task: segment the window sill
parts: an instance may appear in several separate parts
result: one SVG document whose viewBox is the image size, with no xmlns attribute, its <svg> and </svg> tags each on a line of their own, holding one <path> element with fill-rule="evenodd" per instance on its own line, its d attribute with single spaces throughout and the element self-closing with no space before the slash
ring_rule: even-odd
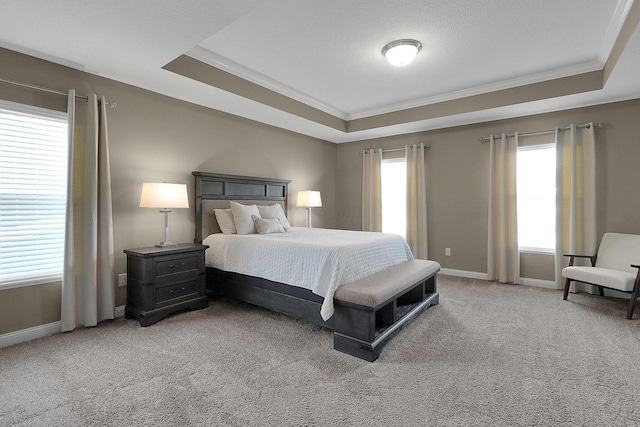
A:
<svg viewBox="0 0 640 427">
<path fill-rule="evenodd" d="M 35 286 L 53 283 L 57 283 L 62 281 L 62 274 L 56 274 L 58 275 L 43 276 L 32 278 L 12 281 L 0 282 L 0 291 L 5 290 L 18 288 L 31 286 Z"/>
<path fill-rule="evenodd" d="M 552 255 L 555 255 L 555 249 L 545 248 L 534 248 L 522 247 L 520 248 L 519 249 L 519 253 L 530 254 Z"/>
</svg>

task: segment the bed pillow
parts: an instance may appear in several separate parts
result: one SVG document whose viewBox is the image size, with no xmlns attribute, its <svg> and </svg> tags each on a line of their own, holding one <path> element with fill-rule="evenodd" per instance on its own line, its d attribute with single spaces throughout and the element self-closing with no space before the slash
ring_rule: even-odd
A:
<svg viewBox="0 0 640 427">
<path fill-rule="evenodd" d="M 252 215 L 261 218 L 261 216 L 256 205 L 245 205 L 232 201 L 231 200 L 230 204 L 236 228 L 238 234 L 255 234 L 256 232 Z"/>
<path fill-rule="evenodd" d="M 291 227 L 288 221 L 281 205 L 279 204 L 270 205 L 258 206 L 258 209 L 262 218 L 278 218 L 284 230 L 289 230 Z"/>
<path fill-rule="evenodd" d="M 278 218 L 260 218 L 256 216 L 253 216 L 254 225 L 256 230 L 259 234 L 284 233 L 285 231 L 283 227 Z"/>
<path fill-rule="evenodd" d="M 233 214 L 231 209 L 213 209 L 219 226 L 221 230 L 225 234 L 236 234 L 237 231 Z"/>
</svg>

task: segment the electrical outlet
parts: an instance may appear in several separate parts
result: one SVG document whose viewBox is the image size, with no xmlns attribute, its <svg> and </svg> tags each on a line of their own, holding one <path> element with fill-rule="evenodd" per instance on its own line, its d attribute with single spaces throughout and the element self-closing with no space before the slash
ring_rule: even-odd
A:
<svg viewBox="0 0 640 427">
<path fill-rule="evenodd" d="M 445 248 L 445 256 L 451 256 L 451 248 Z"/>
<path fill-rule="evenodd" d="M 118 275 L 118 287 L 126 287 L 127 285 L 127 273 L 123 273 Z"/>
</svg>

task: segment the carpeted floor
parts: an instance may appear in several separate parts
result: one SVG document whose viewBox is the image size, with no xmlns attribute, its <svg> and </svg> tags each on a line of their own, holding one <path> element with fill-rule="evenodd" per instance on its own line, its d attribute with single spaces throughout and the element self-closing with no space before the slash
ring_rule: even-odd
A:
<svg viewBox="0 0 640 427">
<path fill-rule="evenodd" d="M 625 321 L 627 301 L 580 294 L 563 301 L 560 291 L 439 276 L 440 305 L 428 309 L 387 344 L 377 362 L 369 363 L 333 350 L 330 331 L 265 310 L 229 300 L 212 300 L 208 309 L 176 315 L 144 329 L 135 321 L 121 318 L 89 328 L 0 349 L 0 426 L 149 426 L 268 425 L 287 426 L 314 425 L 539 426 L 575 425 L 584 426 L 640 426 L 640 313 Z"/>
</svg>

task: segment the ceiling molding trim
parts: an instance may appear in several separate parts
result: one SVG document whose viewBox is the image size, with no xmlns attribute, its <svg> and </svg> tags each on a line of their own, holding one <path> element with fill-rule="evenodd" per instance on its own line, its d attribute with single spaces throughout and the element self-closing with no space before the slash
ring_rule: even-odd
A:
<svg viewBox="0 0 640 427">
<path fill-rule="evenodd" d="M 97 71 L 88 69 L 85 65 L 68 60 L 55 56 L 47 54 L 20 46 L 9 43 L 2 43 L 0 46 L 2 48 L 20 53 L 29 56 L 41 59 L 46 61 L 92 74 L 99 75 L 101 74 Z"/>
<path fill-rule="evenodd" d="M 249 81 L 194 58 L 185 54 L 164 65 L 162 69 L 175 74 L 242 97 L 313 122 L 341 131 L 346 132 L 347 125 L 346 121 L 301 102 L 288 97 L 258 84 Z"/>
<path fill-rule="evenodd" d="M 446 101 L 434 104 L 420 106 L 413 108 L 354 120 L 347 122 L 347 132 L 354 132 L 436 118 L 467 113 L 489 109 L 560 97 L 602 89 L 604 83 L 603 76 L 605 72 L 601 69 L 595 71 L 509 88 Z"/>
<path fill-rule="evenodd" d="M 344 120 L 348 121 L 406 110 L 424 106 L 498 91 L 515 87 L 528 85 L 590 72 L 600 70 L 604 64 L 595 61 L 527 76 L 448 93 L 385 106 L 355 113 L 344 112 L 326 104 L 291 87 L 281 83 L 201 47 L 197 46 L 184 54 L 195 59 L 278 93 Z"/>
<path fill-rule="evenodd" d="M 179 57 L 162 67 L 166 70 L 278 109 L 345 133 L 358 132 L 399 125 L 496 108 L 602 89 L 603 85 L 603 69 L 595 62 L 543 73 L 485 86 L 472 90 L 456 92 L 442 97 L 443 101 L 417 105 L 412 107 L 346 121 L 260 85 L 185 54 Z M 533 76 L 539 81 L 517 85 L 518 82 L 531 82 Z M 548 78 L 555 75 L 561 75 L 564 77 Z M 577 74 L 581 70 L 593 70 Z M 492 91 L 488 88 L 499 88 Z M 472 95 L 460 96 L 468 93 Z"/>
<path fill-rule="evenodd" d="M 540 83 L 546 81 L 558 79 L 591 72 L 601 70 L 603 65 L 597 61 L 591 61 L 591 62 L 521 77 L 466 89 L 446 93 L 438 95 L 395 104 L 352 114 L 349 116 L 349 120 L 354 120 L 396 112 L 429 105 L 439 103 L 470 97 L 517 87 Z"/>
<path fill-rule="evenodd" d="M 241 78 L 308 105 L 319 110 L 337 117 L 344 120 L 348 120 L 349 114 L 295 89 L 291 87 L 226 58 L 200 46 L 196 46 L 184 54 L 188 56 Z"/>
<path fill-rule="evenodd" d="M 623 25 L 622 26 L 604 65 L 604 83 L 608 80 L 619 59 L 626 47 L 629 41 L 635 32 L 640 22 L 640 2 L 632 2 L 626 13 Z"/>
<path fill-rule="evenodd" d="M 621 33 L 627 19 L 630 10 L 635 0 L 619 0 L 611 20 L 608 26 L 601 48 L 599 59 L 602 63 L 604 65 L 611 53 Z"/>
</svg>

